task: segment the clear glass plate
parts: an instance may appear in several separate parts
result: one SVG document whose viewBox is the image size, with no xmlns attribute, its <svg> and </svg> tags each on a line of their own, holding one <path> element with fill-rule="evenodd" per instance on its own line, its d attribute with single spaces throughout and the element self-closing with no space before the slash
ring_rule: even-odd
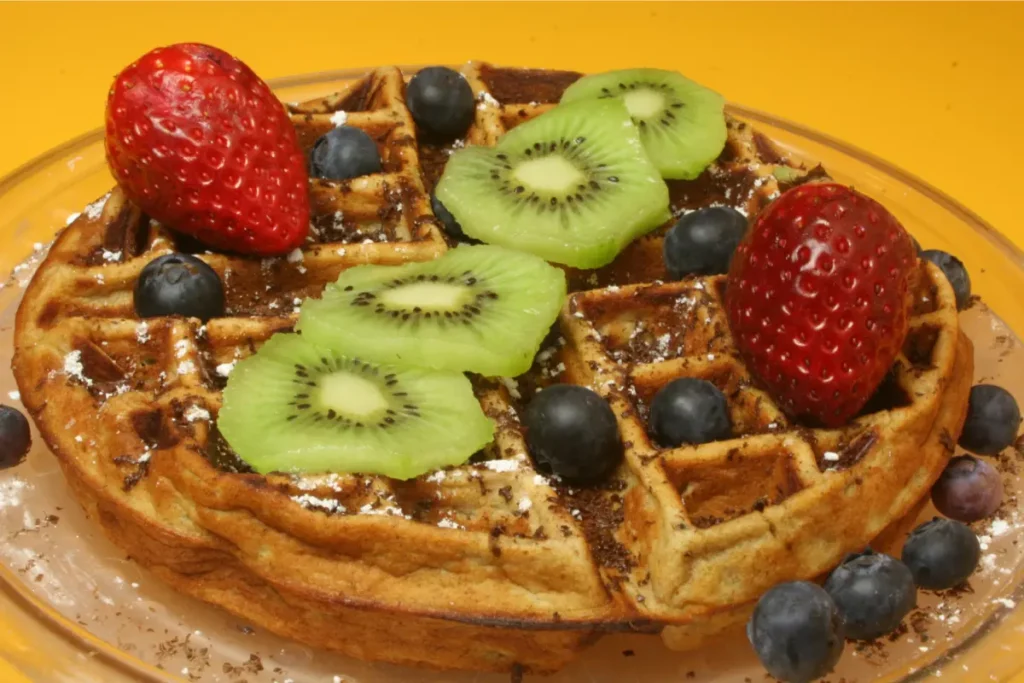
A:
<svg viewBox="0 0 1024 683">
<path fill-rule="evenodd" d="M 56 462 L 36 433 L 34 448 L 24 465 L 0 473 L 0 629 L 0 655 L 32 681 L 88 681 L 177 680 L 260 683 L 326 681 L 336 683 L 496 683 L 509 681 L 508 675 L 437 673 L 360 662 L 286 641 L 241 622 L 225 612 L 176 594 L 129 560 L 90 523 L 68 493 Z M 731 113 L 754 124 L 795 158 L 822 163 L 838 181 L 849 183 L 884 203 L 924 245 L 955 252 L 968 266 L 976 292 L 985 300 L 962 315 L 962 324 L 975 344 L 977 378 L 1003 385 L 1024 405 L 1024 354 L 1018 334 L 1024 331 L 1024 255 L 980 218 L 939 191 L 872 156 L 820 134 L 761 113 L 734 106 Z M 1013 607 L 1024 595 L 1024 524 L 1015 506 L 1024 484 L 1015 471 L 1024 454 L 1006 455 L 1001 459 L 1009 498 L 997 521 L 977 525 L 985 547 L 983 567 L 971 580 L 972 593 L 939 596 L 923 593 L 905 632 L 879 646 L 848 647 L 832 682 L 915 680 L 935 676 L 964 681 L 1008 681 L 1023 669 L 1024 614 Z M 0 272 L 15 271 L 0 290 L 0 357 L 11 358 L 13 317 L 23 289 L 58 227 L 113 185 L 104 162 L 101 131 L 95 131 L 52 151 L 0 181 L 0 228 L 4 236 Z M 740 630 L 722 637 L 714 647 L 695 653 L 670 653 L 657 637 L 634 635 L 607 636 L 560 673 L 546 679 L 552 683 L 658 681 L 764 681 L 764 676 Z M 329 93 L 362 72 L 344 71 L 285 79 L 274 84 L 282 99 L 293 102 Z M 20 405 L 7 364 L 0 371 L 0 402 Z"/>
</svg>

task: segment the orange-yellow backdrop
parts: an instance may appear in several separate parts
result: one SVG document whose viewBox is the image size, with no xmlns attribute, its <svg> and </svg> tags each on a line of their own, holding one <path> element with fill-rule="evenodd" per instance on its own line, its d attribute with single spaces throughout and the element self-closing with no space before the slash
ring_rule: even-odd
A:
<svg viewBox="0 0 1024 683">
<path fill-rule="evenodd" d="M 238 55 L 266 78 L 320 70 L 390 63 L 445 63 L 481 58 L 504 63 L 598 70 L 641 65 L 678 69 L 739 102 L 804 123 L 877 153 L 955 196 L 1024 246 L 1024 225 L 1017 200 L 1024 182 L 1024 129 L 1017 121 L 1024 104 L 1020 83 L 1024 66 L 1023 3 L 531 3 L 418 3 L 404 3 L 0 4 L 0 132 L 0 175 L 70 137 L 101 124 L 106 89 L 119 68 L 155 45 L 186 40 L 209 41 Z"/>
</svg>

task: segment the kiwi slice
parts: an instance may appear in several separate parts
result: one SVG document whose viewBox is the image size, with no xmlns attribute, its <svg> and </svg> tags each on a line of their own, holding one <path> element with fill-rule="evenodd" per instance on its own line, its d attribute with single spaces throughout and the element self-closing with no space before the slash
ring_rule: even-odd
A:
<svg viewBox="0 0 1024 683">
<path fill-rule="evenodd" d="M 637 132 L 620 100 L 582 102 L 556 108 L 508 132 L 493 148 L 469 147 L 457 151 L 450 157 L 435 194 L 469 236 L 484 241 L 530 252 L 548 260 L 580 268 L 595 268 L 607 264 L 632 240 L 665 222 L 670 218 L 668 190 L 659 173 L 645 155 Z"/>
<path fill-rule="evenodd" d="M 513 376 L 526 372 L 566 299 L 565 273 L 535 256 L 494 246 L 459 246 L 433 261 L 407 264 L 399 266 L 363 265 L 344 271 L 336 282 L 328 286 L 322 298 L 308 300 L 302 305 L 298 329 L 312 342 L 358 357 L 384 363 L 473 372 L 488 376 Z"/>
<path fill-rule="evenodd" d="M 217 427 L 234 451 L 257 472 L 350 473 L 379 474 L 405 480 L 442 467 L 463 463 L 493 439 L 494 424 L 484 414 L 467 378 L 459 373 L 394 368 L 358 360 L 312 344 L 296 334 L 284 333 L 273 336 L 253 355 L 239 363 L 227 381 Z"/>
<path fill-rule="evenodd" d="M 616 71 L 584 77 L 573 84 L 563 94 L 562 103 L 596 99 L 617 99 L 623 101 L 640 133 L 646 152 L 663 177 L 673 179 L 691 179 L 696 177 L 716 159 L 724 147 L 727 135 L 723 98 L 719 94 L 700 85 L 675 72 L 655 69 L 633 69 Z"/>
</svg>

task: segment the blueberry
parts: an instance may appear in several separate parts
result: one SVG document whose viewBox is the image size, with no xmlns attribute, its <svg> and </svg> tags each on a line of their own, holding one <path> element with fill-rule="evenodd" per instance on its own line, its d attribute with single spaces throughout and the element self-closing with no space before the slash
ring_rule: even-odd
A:
<svg viewBox="0 0 1024 683">
<path fill-rule="evenodd" d="M 431 207 L 434 214 L 441 222 L 446 233 L 453 239 L 458 240 L 462 240 L 466 237 L 459 223 L 434 194 L 431 194 Z"/>
<path fill-rule="evenodd" d="M 416 123 L 428 137 L 441 141 L 447 141 L 464 135 L 472 122 L 475 109 L 474 95 L 468 83 L 462 75 L 447 67 L 436 66 L 422 69 L 411 80 L 406 89 L 406 103 Z"/>
<path fill-rule="evenodd" d="M 536 394 L 528 406 L 525 417 L 528 447 L 537 464 L 571 483 L 597 482 L 609 475 L 621 461 L 622 451 L 618 427 L 613 411 L 607 401 L 592 390 L 577 385 L 553 385 Z"/>
<path fill-rule="evenodd" d="M 941 269 L 954 290 L 958 310 L 963 310 L 968 306 L 971 295 L 971 283 L 969 275 L 965 267 L 961 261 L 947 252 L 932 249 L 921 252 L 920 257 L 930 261 Z"/>
<path fill-rule="evenodd" d="M 675 447 L 685 444 L 699 444 L 729 438 L 732 426 L 726 397 L 715 385 L 705 380 L 690 378 L 679 378 L 670 382 L 657 392 L 650 406 L 650 430 L 656 441 L 663 447 Z"/>
<path fill-rule="evenodd" d="M 379 151 L 375 142 L 368 134 L 361 129 L 349 126 L 341 126 L 333 129 L 319 138 L 315 143 L 310 155 L 310 173 L 312 177 L 334 180 L 342 180 L 382 172 L 382 166 Z"/>
<path fill-rule="evenodd" d="M 216 271 L 200 259 L 186 254 L 168 254 L 157 258 L 147 264 L 143 269 L 134 290 L 134 305 L 136 314 L 141 318 L 178 315 L 197 318 L 205 322 L 211 318 L 223 315 L 225 306 L 225 297 L 222 283 Z"/>
<path fill-rule="evenodd" d="M 0 405 L 0 468 L 12 467 L 22 462 L 28 453 L 31 445 L 31 438 L 29 424 L 24 415 L 17 409 L 4 405 Z"/>
<path fill-rule="evenodd" d="M 832 598 L 844 622 L 848 638 L 856 640 L 872 640 L 892 632 L 898 627 L 901 621 L 916 605 L 916 589 L 911 571 L 906 565 L 892 557 L 867 550 L 863 553 L 850 556 L 832 572 L 824 586 L 825 590 Z"/>
<path fill-rule="evenodd" d="M 948 517 L 962 522 L 969 523 L 990 517 L 998 508 L 1002 501 L 1004 490 L 1002 480 L 993 466 L 986 462 L 970 456 L 961 456 L 952 459 L 931 490 L 932 500 L 939 512 Z"/>
<path fill-rule="evenodd" d="M 959 439 L 959 444 L 968 451 L 983 455 L 996 455 L 1013 443 L 1021 423 L 1021 414 L 1017 403 L 1010 393 L 998 386 L 982 384 L 975 386 L 971 389 L 966 420 Z"/>
<path fill-rule="evenodd" d="M 980 543 L 976 535 L 965 524 L 948 519 L 936 518 L 921 525 L 911 532 L 904 546 L 901 559 L 910 569 L 919 588 L 942 590 L 955 587 L 965 582 L 977 567 L 981 553 Z"/>
<path fill-rule="evenodd" d="M 733 208 L 719 206 L 700 209 L 685 215 L 667 232 L 663 247 L 663 258 L 670 275 L 675 279 L 680 279 L 688 275 L 711 275 L 727 273 L 734 252 L 747 230 L 748 224 L 746 217 Z"/>
<path fill-rule="evenodd" d="M 844 626 L 835 604 L 827 592 L 814 583 L 799 581 L 777 585 L 761 597 L 747 626 L 747 635 L 762 664 L 772 676 L 786 683 L 806 683 L 830 673 L 838 661 L 844 648 Z"/>
</svg>

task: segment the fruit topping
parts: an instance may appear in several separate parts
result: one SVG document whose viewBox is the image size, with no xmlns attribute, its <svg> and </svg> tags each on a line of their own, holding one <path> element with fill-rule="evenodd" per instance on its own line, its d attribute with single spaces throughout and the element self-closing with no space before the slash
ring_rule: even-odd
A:
<svg viewBox="0 0 1024 683">
<path fill-rule="evenodd" d="M 525 415 L 528 448 L 539 468 L 557 475 L 569 483 L 591 483 L 599 481 L 611 474 L 621 461 L 623 451 L 616 419 L 608 402 L 594 391 L 578 385 L 552 385 L 542 390 L 532 398 Z"/>
<path fill-rule="evenodd" d="M 436 189 L 437 197 L 458 221 L 467 236 L 532 253 L 551 261 L 581 268 L 597 268 L 610 262 L 628 243 L 665 222 L 670 217 L 668 188 L 644 153 L 637 132 L 620 101 L 608 100 L 561 105 L 503 135 L 494 148 L 472 146 L 454 151 Z"/>
<path fill-rule="evenodd" d="M 380 155 L 375 141 L 363 130 L 349 126 L 340 126 L 329 131 L 317 140 L 311 151 L 309 172 L 311 176 L 332 180 L 342 180 L 381 172 L 382 168 Z"/>
<path fill-rule="evenodd" d="M 624 102 L 633 122 L 637 127 L 648 155 L 664 178 L 691 179 L 696 177 L 716 159 L 725 145 L 727 134 L 724 112 L 724 99 L 718 94 L 674 72 L 654 69 L 631 69 L 587 76 L 577 81 L 566 90 L 561 101 L 565 103 L 591 99 L 619 99 Z"/>
<path fill-rule="evenodd" d="M 234 451 L 256 471 L 364 473 L 407 479 L 444 467 L 463 463 L 493 438 L 494 424 L 483 413 L 468 379 L 461 373 L 396 368 L 369 363 L 309 344 L 299 334 L 276 334 L 253 355 L 239 362 L 228 379 L 218 420 L 219 429 Z"/>
<path fill-rule="evenodd" d="M 475 103 L 472 89 L 462 75 L 451 69 L 440 65 L 423 69 L 410 80 L 406 90 L 406 103 L 416 123 L 427 138 L 437 141 L 446 141 L 463 136 L 472 122 L 475 109 Z"/>
<path fill-rule="evenodd" d="M 431 208 L 436 218 L 442 223 L 442 227 L 449 237 L 455 240 L 460 241 L 467 239 L 459 223 L 437 198 L 435 194 L 431 194 Z"/>
<path fill-rule="evenodd" d="M 474 372 L 489 376 L 515 376 L 527 370 L 566 299 L 566 280 L 562 271 L 529 254 L 486 245 L 455 248 L 434 261 L 393 266 L 365 265 L 346 270 L 325 292 L 321 300 L 308 300 L 302 306 L 298 328 L 309 341 L 363 359 L 392 364 Z"/>
<path fill-rule="evenodd" d="M 142 269 L 134 290 L 134 306 L 136 314 L 141 318 L 168 316 L 179 316 L 195 318 L 205 321 L 224 314 L 225 296 L 220 276 L 207 264 L 193 255 L 173 253 L 161 256 L 151 261 Z"/>
<path fill-rule="evenodd" d="M 1013 396 L 1003 388 L 993 385 L 982 384 L 972 387 L 970 394 L 966 420 L 959 439 L 959 445 L 972 453 L 983 455 L 996 455 L 1012 444 L 1021 425 L 1021 413 L 1017 403 Z"/>
<path fill-rule="evenodd" d="M 785 683 L 807 683 L 831 672 L 844 650 L 844 626 L 836 606 L 827 592 L 816 584 L 800 581 L 777 585 L 761 597 L 747 626 L 747 635 L 763 666 L 775 678 Z"/>
<path fill-rule="evenodd" d="M 718 206 L 700 209 L 685 215 L 666 233 L 663 248 L 663 257 L 667 270 L 674 279 L 681 279 L 689 275 L 714 275 L 727 273 L 736 248 L 746 233 L 748 226 L 747 218 L 734 208 Z"/>
<path fill-rule="evenodd" d="M 29 452 L 31 445 L 31 437 L 29 423 L 25 416 L 17 409 L 4 405 L 0 405 L 0 468 L 12 467 L 22 462 Z"/>
<path fill-rule="evenodd" d="M 680 378 L 671 381 L 657 392 L 650 406 L 650 431 L 659 445 L 669 448 L 689 444 L 700 444 L 728 438 L 732 428 L 727 399 L 715 385 L 705 380 L 693 378 Z"/>
<path fill-rule="evenodd" d="M 920 257 L 933 263 L 941 269 L 954 290 L 958 310 L 963 310 L 967 308 L 970 302 L 971 294 L 971 283 L 969 275 L 963 263 L 954 256 L 944 251 L 931 249 L 919 252 Z"/>
<path fill-rule="evenodd" d="M 824 587 L 833 600 L 844 622 L 847 637 L 854 640 L 872 640 L 892 632 L 898 627 L 901 621 L 916 605 L 916 589 L 910 569 L 900 561 L 888 555 L 868 551 L 850 556 L 829 575 Z"/>
<path fill-rule="evenodd" d="M 919 526 L 910 533 L 902 552 L 902 560 L 912 572 L 916 585 L 921 588 L 933 590 L 943 590 L 955 587 L 966 581 L 978 565 L 981 553 L 980 542 L 970 528 L 959 522 L 947 519 L 936 518 Z"/>
<path fill-rule="evenodd" d="M 760 214 L 737 249 L 730 268 L 726 303 L 730 325 L 737 345 L 749 368 L 789 414 L 833 426 L 843 425 L 862 408 L 891 369 L 908 329 L 907 298 L 910 276 L 916 263 L 912 241 L 895 217 L 875 201 L 847 187 L 830 183 L 797 186 L 782 195 Z"/>
<path fill-rule="evenodd" d="M 939 512 L 948 517 L 962 522 L 969 523 L 990 517 L 997 510 L 1003 499 L 1003 483 L 996 469 L 987 462 L 968 455 L 952 459 L 932 489 L 932 501 Z"/>
<path fill-rule="evenodd" d="M 308 175 L 296 132 L 283 107 L 264 82 L 243 63 L 219 49 L 199 44 L 179 44 L 152 50 L 117 75 L 107 102 L 105 144 L 109 168 L 128 197 L 151 217 L 214 248 L 260 255 L 284 254 L 301 245 L 309 230 Z"/>
</svg>

